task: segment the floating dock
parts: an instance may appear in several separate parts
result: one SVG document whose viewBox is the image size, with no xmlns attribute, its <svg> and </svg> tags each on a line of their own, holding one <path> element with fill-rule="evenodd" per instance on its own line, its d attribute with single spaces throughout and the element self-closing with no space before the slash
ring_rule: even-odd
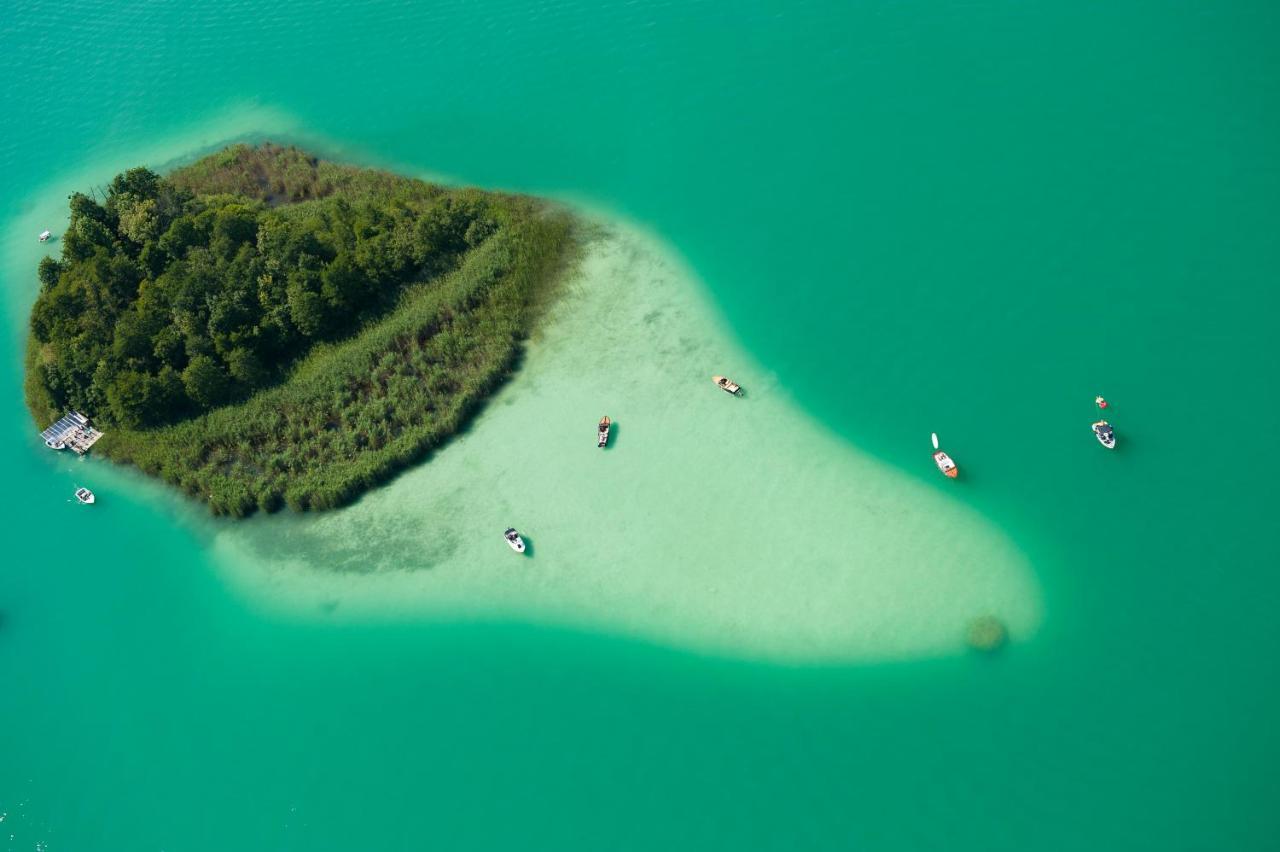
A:
<svg viewBox="0 0 1280 852">
<path fill-rule="evenodd" d="M 56 450 L 70 449 L 83 456 L 104 434 L 91 426 L 87 417 L 75 411 L 68 413 L 42 432 L 41 436 L 48 448 Z"/>
</svg>

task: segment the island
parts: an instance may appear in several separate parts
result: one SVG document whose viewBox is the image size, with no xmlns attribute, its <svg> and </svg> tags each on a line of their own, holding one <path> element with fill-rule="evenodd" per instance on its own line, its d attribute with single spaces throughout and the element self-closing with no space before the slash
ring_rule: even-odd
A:
<svg viewBox="0 0 1280 852">
<path fill-rule="evenodd" d="M 445 186 L 315 158 L 293 146 L 235 145 L 163 176 L 144 167 L 125 171 L 100 192 L 70 195 L 70 224 L 60 238 L 60 258 L 45 257 L 38 266 L 40 289 L 31 312 L 24 389 L 29 410 L 42 429 L 69 411 L 84 412 L 103 433 L 93 450 L 177 486 L 218 514 L 240 516 L 287 507 L 301 511 L 341 507 L 415 462 L 456 433 L 513 371 L 525 340 L 548 305 L 574 256 L 576 222 L 564 209 L 532 197 Z"/>
</svg>

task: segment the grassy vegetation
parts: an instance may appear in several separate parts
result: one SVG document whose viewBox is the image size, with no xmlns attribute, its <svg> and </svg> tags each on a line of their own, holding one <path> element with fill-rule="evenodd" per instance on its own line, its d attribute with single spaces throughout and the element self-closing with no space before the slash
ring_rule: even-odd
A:
<svg viewBox="0 0 1280 852">
<path fill-rule="evenodd" d="M 268 206 L 270 219 L 259 219 L 259 228 L 278 227 L 281 215 L 314 220 L 314 205 L 340 202 L 351 210 L 390 197 L 423 201 L 398 215 L 400 232 L 440 234 L 440 221 L 457 231 L 453 210 L 468 210 L 461 227 L 472 231 L 451 253 L 436 252 L 427 263 L 410 266 L 418 280 L 407 283 L 392 275 L 370 299 L 350 334 L 298 335 L 300 355 L 237 402 L 203 408 L 188 402 L 185 416 L 161 426 L 135 425 L 118 419 L 95 449 L 172 483 L 209 505 L 215 513 L 241 516 L 259 509 L 326 509 L 344 504 L 418 460 L 457 431 L 511 371 L 523 340 L 571 256 L 573 222 L 567 214 L 529 198 L 467 191 L 466 196 L 388 174 L 325 164 L 288 149 L 249 149 L 241 146 L 209 158 L 169 178 L 174 186 L 200 200 L 208 190 Z M 57 415 L 63 403 L 45 380 L 50 343 L 34 333 L 28 355 L 27 400 L 41 425 Z M 435 215 L 433 230 L 417 231 L 416 214 Z M 192 372 L 190 358 L 180 373 L 184 379 Z M 469 223 L 483 222 L 479 237 Z"/>
</svg>

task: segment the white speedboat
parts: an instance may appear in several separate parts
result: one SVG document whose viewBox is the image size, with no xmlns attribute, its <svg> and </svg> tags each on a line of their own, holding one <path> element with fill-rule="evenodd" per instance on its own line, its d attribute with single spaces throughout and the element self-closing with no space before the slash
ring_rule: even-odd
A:
<svg viewBox="0 0 1280 852">
<path fill-rule="evenodd" d="M 714 383 L 723 390 L 732 395 L 740 395 L 741 391 L 740 385 L 723 376 L 713 376 L 712 378 Z"/>
<path fill-rule="evenodd" d="M 515 528 L 507 528 L 504 533 L 505 540 L 512 549 L 518 553 L 524 553 L 526 549 L 525 543 L 520 535 Z"/>
<path fill-rule="evenodd" d="M 88 488 L 80 487 L 75 490 L 74 495 L 77 500 L 82 504 L 89 505 L 95 503 L 95 496 Z"/>
<path fill-rule="evenodd" d="M 932 441 L 934 449 L 933 458 L 940 471 L 946 476 L 954 479 L 958 477 L 958 469 L 956 465 L 947 454 L 939 449 L 939 443 L 936 433 L 932 433 Z"/>
<path fill-rule="evenodd" d="M 611 425 L 611 419 L 607 416 L 603 416 L 599 422 L 598 429 L 598 447 L 603 448 L 607 445 L 609 437 Z"/>
<path fill-rule="evenodd" d="M 44 230 L 39 236 L 39 242 L 45 242 L 49 240 L 51 236 L 51 230 Z"/>
<path fill-rule="evenodd" d="M 1092 424 L 1092 429 L 1099 442 L 1105 447 L 1112 450 L 1116 444 L 1116 438 L 1112 427 L 1106 420 L 1101 420 Z"/>
</svg>

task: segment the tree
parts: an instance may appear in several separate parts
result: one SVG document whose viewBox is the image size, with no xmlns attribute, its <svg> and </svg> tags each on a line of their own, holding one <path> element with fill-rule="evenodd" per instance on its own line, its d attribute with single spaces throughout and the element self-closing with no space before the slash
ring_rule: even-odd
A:
<svg viewBox="0 0 1280 852">
<path fill-rule="evenodd" d="M 106 393 L 107 400 L 113 419 L 118 423 L 129 428 L 137 428 L 169 422 L 181 407 L 182 397 L 182 385 L 176 373 L 168 367 L 155 376 L 133 370 L 125 370 L 116 374 Z"/>
<path fill-rule="evenodd" d="M 364 277 L 351 261 L 350 256 L 344 253 L 339 255 L 323 272 L 321 290 L 322 296 L 334 312 L 357 311 L 365 307 L 369 300 Z"/>
<path fill-rule="evenodd" d="M 182 382 L 187 394 L 196 405 L 203 409 L 212 408 L 226 401 L 230 387 L 230 379 L 223 367 L 212 358 L 206 355 L 195 355 L 182 374 Z"/>
<path fill-rule="evenodd" d="M 113 353 L 120 358 L 136 362 L 146 361 L 151 355 L 153 347 L 152 338 L 153 334 L 144 317 L 134 310 L 122 315 L 114 328 Z"/>
<path fill-rule="evenodd" d="M 118 234 L 141 246 L 154 240 L 159 234 L 159 221 L 156 202 L 153 198 L 140 199 L 130 196 L 122 200 L 118 205 Z"/>
<path fill-rule="evenodd" d="M 265 383 L 268 373 L 261 361 L 255 353 L 246 347 L 237 347 L 230 352 L 227 357 L 228 367 L 231 375 L 250 389 L 258 388 Z"/>
<path fill-rule="evenodd" d="M 293 270 L 289 275 L 286 290 L 290 316 L 293 323 L 302 334 L 308 337 L 319 337 L 327 330 L 329 317 L 326 303 L 320 292 L 320 277 L 318 272 L 306 268 Z"/>
<path fill-rule="evenodd" d="M 108 190 L 108 209 L 114 200 L 122 196 L 129 196 L 135 199 L 156 199 L 161 193 L 163 179 L 155 172 L 145 167 L 135 167 L 116 176 L 112 181 Z"/>
<path fill-rule="evenodd" d="M 180 216 L 173 221 L 158 242 L 159 247 L 168 255 L 175 259 L 183 259 L 190 248 L 201 244 L 203 235 L 192 216 Z"/>
<path fill-rule="evenodd" d="M 155 333 L 152 343 L 152 355 L 162 366 L 167 365 L 176 368 L 181 365 L 185 357 L 184 336 L 179 328 L 168 322 Z"/>
<path fill-rule="evenodd" d="M 62 270 L 62 265 L 52 257 L 46 256 L 40 262 L 38 268 L 38 278 L 41 284 L 42 290 L 47 290 L 55 285 Z"/>
</svg>

